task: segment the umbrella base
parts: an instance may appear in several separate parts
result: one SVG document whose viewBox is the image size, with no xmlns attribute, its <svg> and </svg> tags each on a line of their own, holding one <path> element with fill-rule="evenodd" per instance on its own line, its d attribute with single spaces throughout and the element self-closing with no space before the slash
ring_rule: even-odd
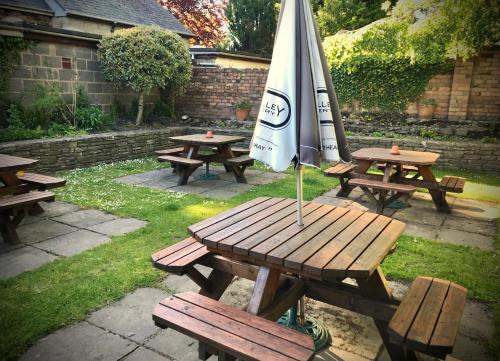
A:
<svg viewBox="0 0 500 361">
<path fill-rule="evenodd" d="M 397 209 L 404 209 L 412 206 L 406 201 L 400 200 L 396 200 L 390 203 L 391 204 L 386 205 L 386 208 Z"/>
<path fill-rule="evenodd" d="M 327 346 L 331 343 L 331 337 L 329 332 L 324 324 L 320 321 L 307 315 L 303 326 L 297 322 L 297 311 L 296 307 L 293 307 L 285 313 L 277 322 L 279 324 L 307 335 L 311 336 L 313 339 L 316 351 L 317 351 Z"/>
<path fill-rule="evenodd" d="M 219 180 L 220 178 L 217 174 L 209 173 L 204 173 L 197 176 L 196 179 L 203 180 Z"/>
</svg>

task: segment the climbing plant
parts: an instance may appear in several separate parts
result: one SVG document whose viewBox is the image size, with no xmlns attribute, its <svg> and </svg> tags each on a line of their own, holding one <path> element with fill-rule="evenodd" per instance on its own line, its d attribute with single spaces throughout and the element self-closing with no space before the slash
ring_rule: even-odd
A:
<svg viewBox="0 0 500 361">
<path fill-rule="evenodd" d="M 7 81 L 10 75 L 15 68 L 16 64 L 18 64 L 20 59 L 20 53 L 31 45 L 31 42 L 19 37 L 4 36 L 0 36 L 0 93 L 6 90 Z"/>
<path fill-rule="evenodd" d="M 354 31 L 339 31 L 335 35 L 325 38 L 324 45 L 327 58 L 339 99 L 343 103 L 351 103 L 357 101 L 364 108 L 391 111 L 403 111 L 409 102 L 413 101 L 425 91 L 428 81 L 435 75 L 450 69 L 452 63 L 450 60 L 459 57 L 464 59 L 477 54 L 483 46 L 498 42 L 499 26 L 495 21 L 498 17 L 498 6 L 488 6 L 489 0 L 424 0 L 417 2 L 410 0 L 401 0 L 390 10 L 391 2 L 386 2 L 388 16 Z"/>
</svg>

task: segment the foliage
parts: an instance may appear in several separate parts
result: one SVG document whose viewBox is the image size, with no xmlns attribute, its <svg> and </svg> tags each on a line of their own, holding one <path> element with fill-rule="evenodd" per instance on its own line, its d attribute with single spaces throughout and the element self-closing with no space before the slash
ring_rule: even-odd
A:
<svg viewBox="0 0 500 361">
<path fill-rule="evenodd" d="M 225 10 L 227 6 L 228 0 L 221 0 L 218 4 L 211 1 L 191 0 L 159 0 L 160 4 L 167 9 L 178 19 L 192 32 L 197 36 L 197 42 L 207 47 L 214 47 L 219 43 L 223 41 L 226 35 L 225 26 L 227 19 L 225 15 Z"/>
<path fill-rule="evenodd" d="M 0 36 L 0 92 L 5 90 L 7 79 L 14 69 L 16 64 L 20 61 L 20 52 L 28 48 L 32 43 L 19 37 L 4 36 Z"/>
<path fill-rule="evenodd" d="M 235 104 L 235 108 L 238 109 L 250 110 L 252 108 L 252 104 L 247 100 L 243 100 Z"/>
<path fill-rule="evenodd" d="M 133 90 L 139 93 L 139 107 L 136 121 L 139 125 L 142 121 L 144 93 L 148 93 L 155 87 L 165 87 L 169 89 L 172 95 L 182 94 L 191 77 L 191 60 L 187 46 L 179 36 L 169 31 L 156 27 L 141 26 L 128 29 L 119 30 L 102 38 L 98 51 L 102 67 L 107 80 L 115 82 L 123 82 L 130 86 Z"/>
<path fill-rule="evenodd" d="M 276 0 L 255 0 L 251 1 L 243 0 L 231 0 L 228 5 L 226 13 L 228 19 L 229 29 L 229 48 L 233 50 L 244 51 L 266 56 L 271 55 L 272 51 L 277 23 L 276 4 Z"/>
<path fill-rule="evenodd" d="M 46 136 L 52 137 L 63 135 L 72 135 L 83 134 L 87 131 L 96 131 L 112 125 L 117 117 L 115 112 L 105 113 L 99 105 L 91 105 L 84 87 L 77 87 L 76 105 L 68 104 L 65 100 L 57 84 L 41 83 L 35 86 L 32 92 L 33 100 L 27 106 L 17 102 L 11 103 L 8 108 L 7 128 L 2 130 L 1 140 L 5 141 L 40 138 Z"/>
<path fill-rule="evenodd" d="M 335 35 L 325 39 L 324 45 L 328 63 L 330 67 L 338 98 L 341 103 L 351 103 L 358 100 L 364 108 L 372 109 L 377 108 L 383 111 L 404 111 L 408 103 L 412 101 L 423 93 L 429 80 L 436 74 L 448 68 L 445 62 L 415 64 L 405 51 L 405 37 L 406 29 L 404 24 L 387 21 L 382 19 L 354 32 L 341 31 Z"/>
<path fill-rule="evenodd" d="M 355 30 L 368 24 L 385 16 L 386 12 L 381 8 L 385 0 L 325 0 L 323 5 L 318 9 L 317 16 L 318 25 L 322 37 L 330 36 L 341 30 Z"/>
<path fill-rule="evenodd" d="M 425 0 L 421 1 L 401 0 L 389 12 L 389 16 L 352 31 L 341 31 L 325 39 L 325 49 L 339 99 L 343 104 L 359 101 L 362 107 L 391 111 L 403 111 L 409 102 L 413 101 L 422 94 L 429 80 L 435 75 L 450 68 L 450 59 L 458 56 L 464 58 L 477 54 L 481 47 L 498 42 L 499 34 L 498 16 L 500 11 L 498 6 L 490 6 L 488 0 Z"/>
<path fill-rule="evenodd" d="M 466 59 L 477 54 L 482 47 L 496 44 L 500 39 L 500 6 L 497 0 L 427 0 L 423 1 L 405 0 L 400 0 L 391 12 L 391 17 L 393 21 L 405 23 L 408 27 L 405 39 L 407 52 L 414 62 L 425 63 L 434 63 L 439 62 L 446 58 L 461 58 Z"/>
</svg>

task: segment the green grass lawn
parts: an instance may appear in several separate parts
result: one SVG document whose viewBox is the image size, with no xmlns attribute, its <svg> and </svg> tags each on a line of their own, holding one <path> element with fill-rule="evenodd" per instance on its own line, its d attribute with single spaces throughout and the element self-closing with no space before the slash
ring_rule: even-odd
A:
<svg viewBox="0 0 500 361">
<path fill-rule="evenodd" d="M 81 320 L 90 312 L 113 302 L 139 287 L 157 286 L 165 274 L 152 267 L 149 258 L 151 253 L 185 238 L 187 226 L 258 196 L 295 197 L 295 178 L 292 171 L 288 171 L 290 176 L 267 185 L 262 185 L 227 201 L 210 199 L 195 195 L 188 195 L 117 183 L 114 178 L 161 168 L 162 165 L 151 159 L 145 159 L 98 166 L 92 168 L 76 170 L 61 173 L 68 181 L 67 186 L 57 191 L 57 198 L 87 208 L 96 208 L 119 216 L 132 217 L 148 221 L 148 226 L 128 235 L 113 237 L 111 242 L 73 257 L 63 258 L 34 270 L 5 281 L 0 281 L 0 339 L 0 359 L 15 359 L 32 343 L 41 337 L 65 325 Z M 394 279 L 412 280 L 419 274 L 446 278 L 462 284 L 469 289 L 470 298 L 487 302 L 496 302 L 500 299 L 499 288 L 496 281 L 500 278 L 498 252 L 487 252 L 456 245 L 445 245 L 429 240 L 415 240 L 411 237 L 404 236 L 399 239 L 397 250 L 388 257 L 382 266 L 388 277 Z M 310 200 L 337 185 L 337 180 L 323 176 L 319 170 L 307 168 L 304 177 L 304 199 Z M 495 187 L 499 185 L 494 177 L 482 175 L 478 182 Z"/>
</svg>

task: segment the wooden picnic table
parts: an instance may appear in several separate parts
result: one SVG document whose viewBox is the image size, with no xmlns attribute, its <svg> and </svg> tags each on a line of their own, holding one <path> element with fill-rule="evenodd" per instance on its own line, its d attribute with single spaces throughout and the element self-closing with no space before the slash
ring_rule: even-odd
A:
<svg viewBox="0 0 500 361">
<path fill-rule="evenodd" d="M 37 160 L 2 154 L 0 154 L 0 232 L 5 240 L 10 243 L 18 243 L 19 241 L 15 228 L 20 224 L 26 213 L 32 214 L 40 214 L 44 210 L 38 203 L 45 201 L 49 202 L 55 200 L 55 195 L 46 189 L 64 186 L 66 181 L 63 179 L 50 176 L 25 172 L 28 167 L 38 162 Z"/>
<path fill-rule="evenodd" d="M 402 350 L 389 342 L 386 330 L 388 321 L 395 311 L 397 302 L 393 298 L 380 266 L 381 262 L 393 248 L 397 239 L 406 227 L 402 222 L 377 214 L 310 202 L 306 202 L 304 209 L 304 227 L 296 224 L 296 200 L 281 198 L 265 198 L 261 197 L 189 227 L 188 232 L 209 251 L 224 258 L 212 258 L 204 264 L 221 266 L 225 259 L 257 267 L 256 281 L 246 312 L 274 320 L 278 318 L 304 294 L 317 300 L 372 316 L 390 353 L 396 359 Z M 287 277 L 293 279 L 294 286 L 280 294 L 280 288 Z M 347 277 L 354 278 L 359 286 L 350 286 L 342 282 Z M 224 266 L 226 272 L 233 273 L 238 268 L 234 262 L 230 267 Z"/>
<path fill-rule="evenodd" d="M 244 141 L 244 137 L 238 136 L 218 135 L 216 134 L 209 138 L 204 134 L 193 134 L 191 135 L 187 135 L 170 137 L 171 140 L 184 146 L 184 149 L 182 153 L 187 159 L 200 159 L 206 162 L 214 161 L 224 163 L 226 170 L 233 173 L 237 182 L 242 183 L 246 183 L 246 179 L 244 176 L 244 167 L 249 163 L 249 159 L 247 156 L 237 157 L 233 152 L 230 145 Z M 210 147 L 215 149 L 216 153 L 212 156 L 200 156 L 198 153 L 200 147 Z M 181 183 L 183 184 L 187 183 L 187 177 L 184 177 L 186 181 Z"/>
<path fill-rule="evenodd" d="M 38 160 L 31 159 L 8 155 L 4 154 L 0 154 L 0 179 L 3 183 L 3 187 L 0 187 L 0 196 L 18 193 L 23 193 L 30 190 L 28 186 L 24 184 L 18 176 L 24 173 L 28 167 L 38 162 Z"/>
<path fill-rule="evenodd" d="M 401 189 L 399 194 L 397 184 L 401 184 L 403 188 L 410 186 L 416 188 L 427 188 L 438 211 L 441 212 L 449 213 L 450 209 L 445 196 L 445 191 L 441 188 L 432 171 L 432 167 L 437 161 L 440 155 L 436 153 L 404 150 L 400 150 L 400 155 L 394 155 L 390 153 L 390 149 L 380 148 L 365 148 L 355 151 L 352 155 L 353 159 L 357 160 L 358 164 L 354 171 L 346 174 L 347 179 L 361 179 L 366 180 L 369 188 L 369 180 L 381 183 L 390 184 L 396 193 L 392 200 L 396 199 L 405 192 L 405 189 Z M 383 163 L 384 176 L 376 175 L 366 173 L 374 163 Z M 341 197 L 347 197 L 354 187 L 351 185 L 358 183 L 355 181 L 350 184 L 343 184 L 341 190 L 337 195 Z M 416 168 L 416 173 L 410 178 L 406 177 L 407 172 L 403 171 L 405 166 L 412 166 Z M 359 184 L 364 185 L 363 180 Z"/>
<path fill-rule="evenodd" d="M 219 359 L 233 360 L 237 357 L 246 360 L 311 360 L 314 350 L 309 339 L 294 331 L 268 323 L 278 319 L 303 296 L 372 317 L 391 359 L 396 360 L 417 360 L 419 351 L 441 358 L 452 352 L 465 302 L 466 289 L 451 282 L 430 277 L 418 277 L 410 287 L 408 294 L 401 302 L 394 298 L 379 265 L 395 246 L 396 241 L 405 228 L 404 223 L 379 214 L 309 202 L 304 205 L 304 226 L 298 226 L 296 222 L 296 199 L 259 197 L 187 228 L 192 236 L 152 255 L 151 259 L 155 267 L 173 274 L 186 275 L 201 288 L 198 295 L 190 292 L 173 295 L 160 302 L 153 311 L 153 319 L 159 327 L 171 327 L 200 341 L 199 358 L 205 360 L 211 355 L 219 354 Z M 244 311 L 217 302 L 236 276 L 255 281 L 251 297 Z M 197 263 L 213 269 L 207 278 L 196 267 Z"/>
</svg>

